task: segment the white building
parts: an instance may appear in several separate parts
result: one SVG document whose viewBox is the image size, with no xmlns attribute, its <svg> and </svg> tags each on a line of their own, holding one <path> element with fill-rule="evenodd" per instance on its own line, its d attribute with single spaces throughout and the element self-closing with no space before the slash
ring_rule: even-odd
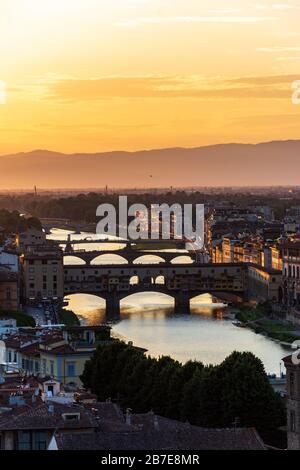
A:
<svg viewBox="0 0 300 470">
<path fill-rule="evenodd" d="M 3 335 L 9 335 L 15 333 L 17 330 L 17 322 L 15 319 L 11 319 L 7 318 L 9 319 L 1 319 L 0 322 L 0 337 Z"/>
</svg>

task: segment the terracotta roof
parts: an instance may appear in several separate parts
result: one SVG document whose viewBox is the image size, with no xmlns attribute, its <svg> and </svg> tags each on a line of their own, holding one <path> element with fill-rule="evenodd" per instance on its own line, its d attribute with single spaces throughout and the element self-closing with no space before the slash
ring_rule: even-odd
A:
<svg viewBox="0 0 300 470">
<path fill-rule="evenodd" d="M 98 422 L 89 410 L 85 410 L 83 407 L 53 403 L 53 412 L 50 412 L 48 404 L 36 402 L 34 403 L 18 406 L 9 411 L 0 414 L 0 430 L 4 430 L 41 429 L 70 429 L 97 429 Z M 80 420 L 64 420 L 62 416 L 64 414 L 72 414 L 75 413 L 80 413 Z"/>
<path fill-rule="evenodd" d="M 21 353 L 26 356 L 30 356 L 34 357 L 39 356 L 39 343 L 37 342 L 32 344 L 31 344 L 24 347 L 21 347 L 20 350 Z"/>
<path fill-rule="evenodd" d="M 69 344 L 65 344 L 51 349 L 40 349 L 40 353 L 47 354 L 57 355 L 72 354 L 78 354 L 78 351 L 74 350 Z"/>
<path fill-rule="evenodd" d="M 161 450 L 265 450 L 264 444 L 254 428 L 223 429 L 209 429 L 203 428 L 157 416 L 157 417 L 150 413 L 146 415 L 134 415 L 132 418 L 133 426 L 128 426 L 124 422 L 119 425 L 115 422 L 114 427 L 107 431 L 101 420 L 99 425 L 100 431 L 89 436 L 82 434 L 58 434 L 56 437 L 59 449 L 64 450 Z M 155 417 L 156 425 L 154 422 Z"/>
</svg>

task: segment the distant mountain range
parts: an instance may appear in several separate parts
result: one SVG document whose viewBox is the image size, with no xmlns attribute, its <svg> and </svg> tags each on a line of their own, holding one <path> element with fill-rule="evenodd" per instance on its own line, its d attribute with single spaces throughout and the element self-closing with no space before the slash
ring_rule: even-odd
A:
<svg viewBox="0 0 300 470">
<path fill-rule="evenodd" d="M 221 186 L 241 186 L 300 185 L 300 140 L 293 141 L 278 141 L 256 144 L 225 144 L 193 148 L 173 148 L 131 152 L 120 151 L 90 154 L 80 153 L 66 154 L 41 150 L 4 156 L 0 156 L 0 189 L 32 189 L 35 185 L 39 188 L 104 188 L 107 184 L 110 188 L 177 187 Z"/>
</svg>

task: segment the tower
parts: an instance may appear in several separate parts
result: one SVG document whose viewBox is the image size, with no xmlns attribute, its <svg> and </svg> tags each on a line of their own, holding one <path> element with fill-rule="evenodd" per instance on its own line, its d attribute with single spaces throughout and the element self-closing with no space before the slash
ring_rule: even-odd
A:
<svg viewBox="0 0 300 470">
<path fill-rule="evenodd" d="M 295 355 L 291 355 L 283 359 L 287 372 L 287 425 L 288 447 L 289 450 L 300 450 L 300 361 L 299 356 Z"/>
</svg>

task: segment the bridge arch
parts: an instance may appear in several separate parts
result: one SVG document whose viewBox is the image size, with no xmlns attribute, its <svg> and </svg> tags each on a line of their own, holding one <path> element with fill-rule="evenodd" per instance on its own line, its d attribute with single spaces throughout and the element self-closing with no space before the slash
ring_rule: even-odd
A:
<svg viewBox="0 0 300 470">
<path fill-rule="evenodd" d="M 150 255 L 146 255 L 138 256 L 138 257 L 134 259 L 133 264 L 156 264 L 165 263 L 165 259 L 161 256 L 154 254 L 156 255 L 148 254 Z"/>
<path fill-rule="evenodd" d="M 154 278 L 154 284 L 157 285 L 166 285 L 166 276 L 162 275 L 160 275 L 155 277 Z"/>
<path fill-rule="evenodd" d="M 105 298 L 101 297 L 101 293 L 89 294 L 78 291 L 77 293 L 70 294 L 66 293 L 65 296 L 64 301 L 68 303 L 65 310 L 70 310 L 74 312 L 77 316 L 79 320 L 82 319 L 86 322 L 93 324 L 105 323 L 106 319 L 106 303 Z"/>
<path fill-rule="evenodd" d="M 193 264 L 194 262 L 194 261 L 191 257 L 191 256 L 187 254 L 188 255 L 182 255 L 176 256 L 171 260 L 171 264 Z"/>
<path fill-rule="evenodd" d="M 69 307 L 75 304 L 75 300 L 78 307 L 80 310 L 82 306 L 82 309 L 97 308 L 99 302 L 102 303 L 106 301 L 105 296 L 101 296 L 101 292 L 97 293 L 98 292 L 92 293 L 87 293 L 86 291 L 78 289 L 76 292 L 70 291 L 69 294 L 66 290 L 64 300 L 65 302 L 69 302 Z"/>
<path fill-rule="evenodd" d="M 67 255 L 66 257 L 65 255 L 63 259 L 64 265 L 86 265 L 86 261 L 84 259 L 77 255 L 71 256 L 73 255 Z"/>
<path fill-rule="evenodd" d="M 140 284 L 141 280 L 139 276 L 135 275 L 136 276 L 132 276 L 129 281 L 129 284 L 132 286 Z"/>
<path fill-rule="evenodd" d="M 150 294 L 153 299 L 157 298 L 157 304 L 160 305 L 164 304 L 168 305 L 172 305 L 172 300 L 174 303 L 175 299 L 175 296 L 171 292 L 167 293 L 161 292 L 157 292 L 154 288 L 154 290 L 149 289 L 151 290 L 144 291 L 128 294 L 129 293 L 124 293 L 124 295 L 120 297 L 120 302 L 123 303 L 133 299 L 133 298 L 138 299 L 139 297 L 142 298 L 146 293 L 147 297 Z M 143 302 L 144 304 L 144 299 Z M 151 304 L 152 306 L 152 301 Z"/>
<path fill-rule="evenodd" d="M 97 256 L 91 261 L 91 265 L 121 265 L 128 264 L 128 260 L 122 256 L 118 254 L 114 254 L 110 253 L 111 254 L 105 254 L 105 253 L 98 256 Z"/>
</svg>

